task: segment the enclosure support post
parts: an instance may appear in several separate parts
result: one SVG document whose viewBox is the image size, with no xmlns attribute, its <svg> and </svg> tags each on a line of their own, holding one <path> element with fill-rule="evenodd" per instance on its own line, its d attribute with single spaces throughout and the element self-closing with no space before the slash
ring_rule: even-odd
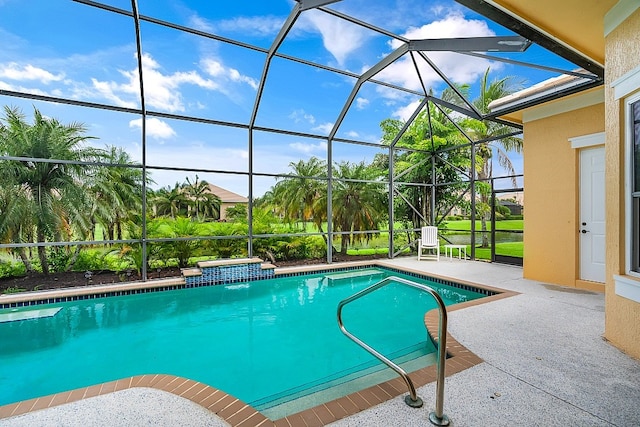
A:
<svg viewBox="0 0 640 427">
<path fill-rule="evenodd" d="M 472 141 L 471 148 L 471 171 L 470 175 L 471 181 L 470 180 L 471 196 L 470 194 L 471 200 L 471 216 L 470 214 L 471 224 L 470 228 L 471 232 L 471 241 L 470 239 L 471 247 L 470 256 L 471 260 L 475 260 L 475 245 L 476 237 L 475 233 L 476 211 L 476 190 L 475 186 L 476 180 L 476 145 Z"/>
<path fill-rule="evenodd" d="M 394 149 L 391 145 L 389 148 L 389 176 L 388 199 L 389 234 L 388 239 L 388 257 L 393 259 L 394 255 L 394 188 L 394 164 L 393 151 Z"/>
</svg>

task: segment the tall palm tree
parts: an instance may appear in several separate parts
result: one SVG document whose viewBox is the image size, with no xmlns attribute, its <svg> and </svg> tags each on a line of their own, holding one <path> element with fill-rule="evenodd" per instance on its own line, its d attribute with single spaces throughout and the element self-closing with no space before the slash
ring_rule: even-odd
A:
<svg viewBox="0 0 640 427">
<path fill-rule="evenodd" d="M 43 243 L 49 240 L 60 240 L 65 222 L 65 216 L 70 208 L 80 209 L 86 205 L 86 194 L 82 183 L 88 170 L 87 166 L 74 163 L 97 159 L 100 152 L 83 144 L 93 137 L 84 135 L 85 127 L 78 123 L 64 125 L 55 119 L 44 117 L 35 107 L 33 124 L 27 123 L 24 115 L 16 108 L 5 107 L 5 118 L 0 123 L 0 156 L 24 158 L 20 160 L 5 159 L 0 161 L 0 181 L 5 185 L 24 188 L 25 201 L 30 203 L 30 219 L 33 223 L 37 243 Z M 38 246 L 38 254 L 43 273 L 48 274 L 49 270 L 45 246 Z"/>
<path fill-rule="evenodd" d="M 31 240 L 32 236 L 24 235 L 32 230 L 32 224 L 28 221 L 33 217 L 30 212 L 31 205 L 28 201 L 28 196 L 24 193 L 26 188 L 19 186 L 2 186 L 0 189 L 0 242 L 5 243 L 20 243 Z M 27 272 L 32 272 L 34 269 L 24 247 L 20 247 L 13 250 L 21 259 Z"/>
<path fill-rule="evenodd" d="M 106 163 L 112 164 L 114 166 L 102 166 L 95 168 L 86 185 L 91 198 L 91 231 L 93 235 L 96 223 L 102 224 L 106 232 L 107 238 L 111 240 L 123 238 L 123 226 L 133 214 L 139 216 L 142 208 L 142 180 L 143 174 L 141 169 L 130 167 L 135 164 L 128 153 L 120 147 L 108 146 L 105 151 L 101 160 Z"/>
<path fill-rule="evenodd" d="M 176 183 L 173 188 L 169 187 L 169 186 L 161 188 L 154 193 L 151 202 L 153 206 L 154 216 L 167 216 L 171 218 L 175 218 L 180 215 L 186 215 L 186 210 L 187 200 L 180 184 Z"/>
<path fill-rule="evenodd" d="M 193 212 L 198 220 L 202 220 L 208 218 L 215 219 L 219 218 L 221 201 L 219 197 L 211 192 L 208 181 L 198 179 L 200 178 L 196 175 L 195 179 L 192 183 L 187 176 L 185 185 L 183 188 L 186 199 L 193 209 Z"/>
<path fill-rule="evenodd" d="M 288 164 L 293 171 L 275 185 L 273 191 L 273 198 L 279 206 L 279 211 L 287 220 L 304 222 L 313 221 L 321 232 L 322 222 L 326 219 L 326 211 L 322 212 L 317 207 L 316 201 L 322 193 L 326 194 L 327 184 L 322 178 L 327 177 L 327 162 L 312 156 L 308 161 L 302 160 Z"/>
<path fill-rule="evenodd" d="M 487 222 L 489 213 L 488 204 L 490 195 L 489 182 L 493 175 L 492 160 L 495 152 L 499 164 L 512 176 L 511 181 L 514 188 L 518 185 L 515 176 L 515 170 L 508 153 L 512 152 L 521 153 L 523 141 L 520 137 L 509 136 L 476 147 L 476 169 L 477 179 L 482 183 L 479 187 L 482 240 L 482 247 L 488 247 Z M 511 76 L 495 79 L 489 83 L 489 76 L 490 68 L 485 71 L 480 83 L 480 95 L 472 102 L 482 114 L 490 113 L 489 104 L 493 101 L 508 95 L 518 90 L 523 85 Z M 466 119 L 462 121 L 466 132 L 476 141 L 508 134 L 515 129 L 503 124 L 488 121 L 480 121 L 472 119 Z"/>
<path fill-rule="evenodd" d="M 363 162 L 358 163 L 342 162 L 336 166 L 333 193 L 333 221 L 336 231 L 347 232 L 341 235 L 341 253 L 346 254 L 350 243 L 370 239 L 372 234 L 352 233 L 356 231 L 376 230 L 387 213 L 386 203 L 387 195 L 385 186 L 371 182 L 362 181 L 374 181 L 380 178 L 381 171 L 376 168 L 369 167 Z"/>
</svg>

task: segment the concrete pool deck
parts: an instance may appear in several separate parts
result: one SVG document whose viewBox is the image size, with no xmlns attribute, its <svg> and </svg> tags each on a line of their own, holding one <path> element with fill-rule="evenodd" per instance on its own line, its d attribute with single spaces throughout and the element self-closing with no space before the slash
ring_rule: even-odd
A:
<svg viewBox="0 0 640 427">
<path fill-rule="evenodd" d="M 623 354 L 604 340 L 604 294 L 559 287 L 523 279 L 521 268 L 478 262 L 443 259 L 439 262 L 403 258 L 383 262 L 390 265 L 519 292 L 514 296 L 449 312 L 449 333 L 484 362 L 446 378 L 444 412 L 455 426 L 477 426 L 482 425 L 515 426 L 557 425 L 570 426 L 640 426 L 640 363 Z M 143 388 L 133 388 L 0 420 L 0 426 L 65 426 L 159 425 L 220 426 L 229 425 L 219 417 L 188 400 L 162 391 Z M 418 388 L 418 394 L 425 402 L 423 409 L 408 408 L 401 395 L 329 425 L 335 426 L 429 426 L 428 415 L 435 406 L 435 384 L 431 383 Z M 307 420 L 303 425 L 323 425 L 319 420 Z"/>
</svg>

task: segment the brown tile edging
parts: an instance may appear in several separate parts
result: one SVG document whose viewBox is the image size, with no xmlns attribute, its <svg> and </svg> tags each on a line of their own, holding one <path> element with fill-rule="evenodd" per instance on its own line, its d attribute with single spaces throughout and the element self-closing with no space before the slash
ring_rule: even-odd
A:
<svg viewBox="0 0 640 427">
<path fill-rule="evenodd" d="M 309 409 L 275 421 L 276 427 L 303 426 L 322 426 L 372 407 L 392 398 L 407 393 L 407 386 L 401 378 L 396 378 Z M 446 344 L 447 350 L 446 376 L 455 374 L 481 363 L 482 359 L 473 353 L 456 340 L 448 331 Z M 454 311 L 490 302 L 516 295 L 519 293 L 457 280 L 456 282 L 489 289 L 500 293 L 447 307 L 447 312 Z M 431 365 L 408 374 L 416 388 L 436 381 L 436 365 Z M 433 309 L 425 314 L 424 321 L 431 338 L 436 344 L 438 341 L 439 313 L 438 309 Z M 308 422 L 317 418 L 321 421 Z M 301 419 L 305 420 L 306 424 L 300 423 Z M 440 277 L 446 280 L 453 280 L 449 278 Z"/>
<path fill-rule="evenodd" d="M 16 416 L 30 412 L 134 387 L 147 387 L 169 392 L 187 399 L 209 410 L 233 426 L 242 427 L 292 427 L 320 427 L 372 407 L 407 392 L 405 382 L 399 377 L 275 421 L 270 420 L 252 407 L 238 399 L 215 388 L 199 382 L 171 375 L 151 374 L 137 376 L 61 393 L 0 406 L 0 419 Z M 447 353 L 446 376 L 452 375 L 479 364 L 482 360 L 457 341 L 451 334 L 447 332 Z M 456 278 L 455 282 L 493 290 L 500 293 L 448 307 L 447 312 L 455 311 L 516 295 L 519 293 L 462 281 Z M 436 381 L 436 365 L 431 365 L 408 374 L 417 387 Z M 424 321 L 433 342 L 438 343 L 439 310 L 433 309 L 425 314 Z M 446 280 L 453 279 L 441 277 Z"/>
<path fill-rule="evenodd" d="M 235 397 L 202 383 L 177 376 L 157 374 L 136 376 L 97 385 L 15 403 L 0 407 L 0 419 L 20 415 L 34 411 L 77 401 L 87 398 L 106 394 L 121 390 L 139 387 L 153 388 L 174 394 L 187 399 L 211 411 L 233 426 L 251 427 L 262 426 L 273 426 L 273 422 L 257 411 Z"/>
</svg>

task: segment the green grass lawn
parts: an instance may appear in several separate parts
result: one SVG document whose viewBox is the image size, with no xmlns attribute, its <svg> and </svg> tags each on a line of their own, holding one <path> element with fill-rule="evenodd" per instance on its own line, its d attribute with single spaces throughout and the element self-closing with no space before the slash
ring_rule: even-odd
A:
<svg viewBox="0 0 640 427">
<path fill-rule="evenodd" d="M 506 242 L 496 244 L 496 254 L 499 255 L 516 257 L 523 258 L 523 249 L 524 247 L 523 242 Z M 480 259 L 484 259 L 491 260 L 491 248 L 480 248 L 476 247 L 476 253 L 475 251 L 476 258 Z M 470 246 L 467 246 L 467 253 L 470 254 Z"/>
<path fill-rule="evenodd" d="M 523 220 L 502 220 L 500 221 L 496 221 L 496 230 L 523 230 Z M 444 229 L 454 230 L 458 230 L 471 231 L 471 220 L 458 220 L 456 221 L 445 221 Z M 481 221 L 476 221 L 476 231 L 479 231 L 481 228 Z M 491 228 L 491 222 L 487 220 L 487 229 L 490 230 Z"/>
</svg>

